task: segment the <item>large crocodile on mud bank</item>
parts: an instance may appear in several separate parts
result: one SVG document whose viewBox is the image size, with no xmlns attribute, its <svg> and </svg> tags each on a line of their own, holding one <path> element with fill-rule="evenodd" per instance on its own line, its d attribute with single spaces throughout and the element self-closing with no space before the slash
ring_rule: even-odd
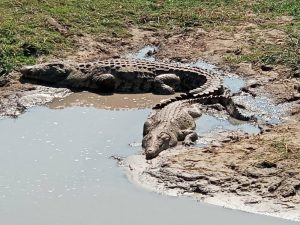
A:
<svg viewBox="0 0 300 225">
<path fill-rule="evenodd" d="M 58 87 L 67 87 L 73 89 L 86 89 L 98 92 L 111 92 L 132 93 L 151 92 L 155 94 L 173 94 L 176 92 L 189 92 L 195 95 L 205 95 L 216 94 L 222 92 L 222 82 L 220 78 L 214 74 L 202 69 L 174 64 L 169 64 L 157 62 L 152 62 L 144 60 L 111 59 L 107 60 L 85 63 L 63 62 L 42 64 L 31 66 L 27 66 L 21 69 L 24 78 L 43 82 Z"/>
<path fill-rule="evenodd" d="M 218 103 L 224 106 L 231 116 L 244 120 L 249 119 L 241 115 L 228 94 L 224 94 L 224 90 L 221 79 L 215 74 L 202 69 L 174 64 L 170 64 L 140 60 L 113 59 L 108 60 L 86 63 L 63 62 L 42 64 L 24 67 L 21 71 L 24 79 L 38 81 L 58 87 L 67 87 L 73 89 L 90 90 L 98 92 L 113 92 L 130 93 L 151 92 L 157 94 L 173 94 L 176 92 L 184 92 L 186 93 L 158 104 L 154 108 L 156 110 L 145 123 L 144 125 L 142 146 L 145 152 L 147 160 L 155 157 L 162 151 L 168 148 L 176 146 L 179 141 L 183 141 L 183 145 L 189 145 L 194 143 L 198 138 L 195 132 L 195 118 L 201 115 L 199 104 L 214 104 Z"/>
<path fill-rule="evenodd" d="M 254 120 L 254 118 L 243 115 L 235 105 L 229 93 L 225 93 L 221 95 L 214 95 L 202 97 L 198 97 L 184 100 L 173 101 L 155 112 L 150 116 L 144 124 L 142 146 L 145 152 L 146 159 L 152 159 L 159 155 L 160 152 L 169 148 L 177 145 L 180 140 L 182 144 L 188 146 L 194 143 L 198 138 L 198 136 L 195 130 L 196 125 L 194 119 L 201 116 L 201 104 L 206 105 L 212 105 L 219 104 L 223 106 L 229 114 L 231 116 L 240 120 Z"/>
</svg>

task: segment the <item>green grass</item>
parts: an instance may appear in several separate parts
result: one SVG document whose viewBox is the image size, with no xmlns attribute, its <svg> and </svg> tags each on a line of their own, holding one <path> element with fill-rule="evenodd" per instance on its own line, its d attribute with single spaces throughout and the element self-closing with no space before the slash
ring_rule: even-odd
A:
<svg viewBox="0 0 300 225">
<path fill-rule="evenodd" d="M 72 38 L 64 36 L 55 30 L 46 22 L 50 16 L 68 28 L 70 33 L 104 34 L 124 37 L 128 36 L 128 26 L 133 25 L 168 30 L 195 26 L 207 29 L 213 29 L 226 26 L 233 27 L 245 21 L 253 22 L 253 18 L 246 15 L 256 12 L 258 18 L 271 20 L 277 16 L 288 15 L 296 17 L 294 24 L 287 26 L 281 25 L 280 29 L 285 30 L 294 39 L 286 40 L 285 51 L 281 47 L 269 46 L 262 48 L 261 43 L 254 45 L 252 54 L 228 57 L 232 62 L 247 61 L 254 61 L 278 63 L 289 65 L 299 65 L 299 54 L 296 54 L 299 49 L 300 11 L 299 13 L 300 4 L 298 0 L 262 0 L 258 1 L 250 0 L 246 1 L 230 0 L 132 0 L 122 0 L 116 1 L 105 0 L 0 0 L 0 75 L 5 74 L 21 65 L 34 63 L 38 55 L 57 54 L 61 51 L 72 49 L 74 45 Z"/>
<path fill-rule="evenodd" d="M 278 29 L 283 31 L 288 35 L 283 45 L 270 44 L 266 44 L 258 40 L 258 42 L 254 36 L 253 40 L 256 41 L 251 48 L 251 53 L 243 54 L 237 56 L 235 55 L 229 54 L 226 56 L 226 60 L 231 63 L 248 62 L 254 63 L 259 62 L 267 64 L 281 64 L 285 65 L 294 69 L 300 69 L 300 1 L 296 0 L 283 1 L 277 0 L 268 1 L 264 0 L 260 0 L 253 4 L 252 8 L 254 13 L 256 13 L 260 18 L 264 19 L 269 22 L 265 23 L 259 24 L 261 28 L 269 28 Z M 272 23 L 272 19 L 279 16 L 292 16 L 295 20 L 290 24 L 278 24 L 275 22 Z"/>
<path fill-rule="evenodd" d="M 271 145 L 279 154 L 280 152 L 281 157 L 286 159 L 291 158 L 296 159 L 300 159 L 300 149 L 294 146 L 289 144 L 285 139 L 283 139 L 279 141 L 274 141 Z"/>
<path fill-rule="evenodd" d="M 297 0 L 289 0 L 285 1 L 281 0 L 277 0 L 261 1 L 261 0 L 256 2 L 259 2 L 255 4 L 253 9 L 255 13 L 264 14 L 270 14 L 274 16 L 279 16 L 283 15 L 292 16 L 299 21 L 300 17 L 300 2 Z"/>
<path fill-rule="evenodd" d="M 259 62 L 265 64 L 278 64 L 285 65 L 295 70 L 300 68 L 300 40 L 297 35 L 292 33 L 288 33 L 288 37 L 285 41 L 284 45 L 268 44 L 264 44 L 263 42 L 259 43 L 255 43 L 255 44 L 251 46 L 251 52 L 249 53 L 238 55 L 228 54 L 224 57 L 227 62 L 232 63 L 248 62 L 257 63 Z"/>
</svg>

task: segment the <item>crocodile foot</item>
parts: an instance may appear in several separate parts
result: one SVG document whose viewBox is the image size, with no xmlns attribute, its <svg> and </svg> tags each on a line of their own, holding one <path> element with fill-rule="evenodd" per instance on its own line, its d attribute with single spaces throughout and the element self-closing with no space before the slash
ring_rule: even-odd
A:
<svg viewBox="0 0 300 225">
<path fill-rule="evenodd" d="M 185 142 L 184 140 L 182 144 L 185 146 L 190 146 L 195 144 L 195 142 L 191 140 L 185 140 Z"/>
<path fill-rule="evenodd" d="M 156 94 L 163 94 L 167 95 L 174 94 L 176 89 L 177 90 L 178 90 L 180 86 L 180 79 L 177 75 L 173 74 L 162 74 L 155 77 L 154 82 L 154 88 L 153 93 Z"/>
<path fill-rule="evenodd" d="M 171 87 L 165 84 L 161 83 L 155 83 L 153 92 L 154 94 L 163 95 L 170 95 L 175 94 L 175 90 Z"/>
<path fill-rule="evenodd" d="M 193 130 L 188 129 L 183 131 L 182 130 L 182 134 L 185 136 L 183 142 L 181 143 L 185 146 L 189 146 L 194 145 L 198 138 L 198 137 L 197 133 Z"/>
</svg>

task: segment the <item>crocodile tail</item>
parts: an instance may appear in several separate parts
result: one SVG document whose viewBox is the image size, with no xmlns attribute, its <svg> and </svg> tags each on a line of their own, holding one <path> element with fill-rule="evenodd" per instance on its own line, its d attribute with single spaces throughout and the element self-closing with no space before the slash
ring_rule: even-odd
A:
<svg viewBox="0 0 300 225">
<path fill-rule="evenodd" d="M 157 104 L 152 108 L 155 109 L 161 109 L 163 108 L 169 104 L 176 101 L 185 100 L 191 98 L 193 98 L 193 95 L 189 93 L 184 93 L 180 95 L 173 98 L 168 99 L 161 102 Z"/>
<path fill-rule="evenodd" d="M 206 74 L 206 80 L 205 84 L 198 88 L 193 89 L 188 92 L 191 94 L 195 97 L 207 96 L 212 95 L 220 95 L 224 93 L 224 90 L 222 82 L 223 82 L 219 77 L 214 74 Z"/>
<path fill-rule="evenodd" d="M 205 73 L 206 80 L 205 84 L 200 87 L 193 89 L 188 92 L 174 98 L 171 98 L 161 102 L 157 104 L 152 108 L 155 109 L 161 109 L 171 103 L 176 101 L 188 99 L 192 99 L 202 97 L 214 95 L 220 95 L 224 93 L 224 89 L 222 83 L 222 81 L 219 77 L 214 74 L 207 73 L 206 75 Z M 203 73 L 203 71 L 200 72 Z"/>
<path fill-rule="evenodd" d="M 232 99 L 231 95 L 225 93 L 225 94 L 222 95 L 210 96 L 203 97 L 191 99 L 189 101 L 191 104 L 196 103 L 198 103 L 206 105 L 216 104 L 218 103 L 225 107 L 230 116 L 239 120 L 247 121 L 256 119 L 251 116 L 246 116 L 241 113 L 239 109 L 236 105 Z"/>
<path fill-rule="evenodd" d="M 234 102 L 231 96 L 227 95 L 223 96 L 220 102 L 226 109 L 230 116 L 231 116 L 239 120 L 247 121 L 252 120 L 254 120 L 254 118 L 250 116 L 243 115 L 240 111 L 239 109 Z"/>
</svg>

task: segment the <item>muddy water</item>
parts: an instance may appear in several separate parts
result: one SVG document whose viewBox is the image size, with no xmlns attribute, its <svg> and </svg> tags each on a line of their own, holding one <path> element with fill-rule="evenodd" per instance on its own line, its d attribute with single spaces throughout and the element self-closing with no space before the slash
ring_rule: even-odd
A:
<svg viewBox="0 0 300 225">
<path fill-rule="evenodd" d="M 222 131 L 226 130 L 231 131 L 238 131 L 238 130 L 247 134 L 257 134 L 261 131 L 260 130 L 257 126 L 247 123 L 243 122 L 219 118 L 210 115 L 204 114 L 196 121 L 197 127 L 196 129 L 199 135 L 219 130 Z"/>
<path fill-rule="evenodd" d="M 226 87 L 233 93 L 235 93 L 239 91 L 246 83 L 244 80 L 236 76 L 229 76 L 225 77 L 223 82 Z"/>
<path fill-rule="evenodd" d="M 248 110 L 241 110 L 244 114 L 253 115 L 259 120 L 265 123 L 272 124 L 277 124 L 281 122 L 284 116 L 291 106 L 287 103 L 277 105 L 270 99 L 264 96 L 260 96 L 254 97 L 250 95 L 241 95 L 239 96 L 234 96 L 233 99 L 238 103 L 245 106 Z M 213 72 L 224 78 L 223 79 L 223 84 L 226 88 L 230 90 L 231 93 L 237 93 L 245 86 L 247 82 L 236 74 L 227 73 L 223 71 L 219 70 L 219 68 L 214 65 L 201 60 L 199 60 L 196 62 L 189 65 L 195 67 L 196 67 L 208 70 Z M 254 133 L 260 132 L 256 128 L 245 124 L 246 132 L 256 134 Z M 251 131 L 249 132 L 249 127 Z"/>
<path fill-rule="evenodd" d="M 151 61 L 154 61 L 155 59 L 154 54 L 158 51 L 158 47 L 156 46 L 151 45 L 147 45 L 141 49 L 137 52 L 129 54 L 126 57 L 130 59 L 143 59 Z"/>
<path fill-rule="evenodd" d="M 196 224 L 200 222 L 212 224 L 251 224 L 256 223 L 263 224 L 297 224 L 292 222 L 264 216 L 249 214 L 201 203 L 184 198 L 176 198 L 159 195 L 145 191 L 130 184 L 114 160 L 109 157 L 115 155 L 127 156 L 138 152 L 141 147 L 131 147 L 129 143 L 139 143 L 142 137 L 142 125 L 150 111 L 149 109 L 114 110 L 103 109 L 101 103 L 98 109 L 93 98 L 82 102 L 82 96 L 77 94 L 63 101 L 57 101 L 50 104 L 51 108 L 61 108 L 60 110 L 50 109 L 46 107 L 36 107 L 16 119 L 10 119 L 0 120 L 1 143 L 0 160 L 0 224 L 13 225 L 29 224 L 34 225 L 56 225 L 131 224 Z M 128 106 L 127 98 L 117 104 L 113 96 L 101 96 L 102 100 L 106 99 L 110 108 Z M 143 106 L 136 104 L 141 100 L 136 100 L 130 107 L 138 108 Z M 146 95 L 133 98 L 152 99 Z"/>
<path fill-rule="evenodd" d="M 53 102 L 49 103 L 49 107 L 54 109 L 58 109 L 75 106 L 81 106 L 98 108 L 103 109 L 117 110 L 132 109 L 136 108 L 137 109 L 151 108 L 157 103 L 163 100 L 170 98 L 170 96 L 164 95 L 154 95 L 150 93 L 140 94 L 115 94 L 104 96 L 106 95 L 99 95 L 94 93 L 86 92 L 78 92 L 68 96 L 64 98 L 54 100 Z"/>
<path fill-rule="evenodd" d="M 197 60 L 197 61 L 191 64 L 190 65 L 190 66 L 195 67 L 201 68 L 204 69 L 211 71 L 217 72 L 216 71 L 217 67 L 215 65 L 211 64 L 208 63 L 202 60 Z"/>
</svg>

